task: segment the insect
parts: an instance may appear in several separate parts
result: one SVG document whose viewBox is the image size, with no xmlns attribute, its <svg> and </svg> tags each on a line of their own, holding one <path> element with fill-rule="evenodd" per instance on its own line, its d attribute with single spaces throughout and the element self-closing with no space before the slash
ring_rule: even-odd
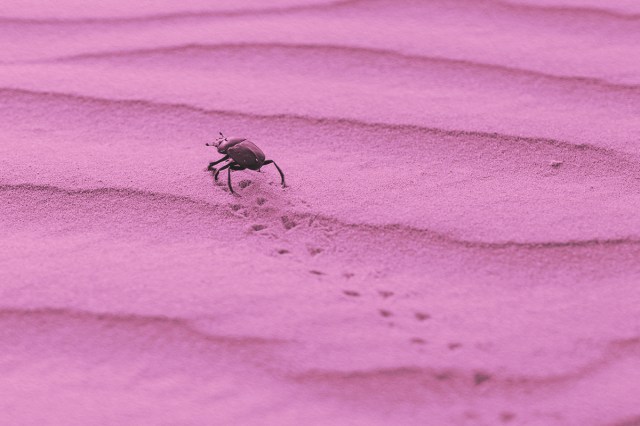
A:
<svg viewBox="0 0 640 426">
<path fill-rule="evenodd" d="M 282 187 L 286 187 L 285 182 L 285 178 L 283 172 L 273 160 L 266 160 L 263 152 L 257 145 L 245 138 L 227 138 L 220 132 L 220 136 L 212 143 L 207 143 L 206 146 L 211 146 L 216 147 L 219 153 L 224 154 L 222 158 L 209 164 L 206 170 L 215 172 L 214 175 L 215 180 L 218 181 L 218 175 L 223 169 L 228 169 L 228 186 L 232 194 L 234 192 L 231 182 L 231 171 L 250 169 L 250 170 L 259 171 L 263 165 L 273 164 L 280 174 Z M 216 165 L 228 160 L 231 160 L 221 167 L 216 169 Z"/>
</svg>

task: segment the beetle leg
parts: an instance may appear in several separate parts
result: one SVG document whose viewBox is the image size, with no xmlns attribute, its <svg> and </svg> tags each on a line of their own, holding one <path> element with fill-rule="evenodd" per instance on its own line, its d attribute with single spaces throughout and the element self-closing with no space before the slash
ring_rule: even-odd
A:
<svg viewBox="0 0 640 426">
<path fill-rule="evenodd" d="M 216 161 L 209 163 L 207 170 L 209 171 L 213 171 L 216 168 L 212 167 L 220 163 L 229 159 L 229 157 L 230 156 L 226 155 L 224 157 Z"/>
<path fill-rule="evenodd" d="M 234 171 L 245 170 L 245 169 L 246 168 L 241 166 L 236 163 L 230 163 L 228 170 L 228 186 L 232 194 L 236 194 L 235 193 L 232 187 L 231 180 L 231 171 L 234 170 Z"/>
<path fill-rule="evenodd" d="M 231 193 L 234 194 L 234 191 L 232 187 L 231 180 L 231 168 L 228 168 L 228 186 Z"/>
<path fill-rule="evenodd" d="M 217 169 L 214 175 L 215 181 L 218 181 L 218 176 L 221 171 L 230 167 L 234 164 L 235 164 L 234 162 L 230 162 L 221 167 L 222 168 Z"/>
<path fill-rule="evenodd" d="M 262 164 L 265 165 L 270 164 L 274 164 L 281 177 L 281 183 L 283 188 L 286 187 L 285 181 L 285 177 L 282 171 L 276 163 L 272 160 L 267 160 Z"/>
</svg>

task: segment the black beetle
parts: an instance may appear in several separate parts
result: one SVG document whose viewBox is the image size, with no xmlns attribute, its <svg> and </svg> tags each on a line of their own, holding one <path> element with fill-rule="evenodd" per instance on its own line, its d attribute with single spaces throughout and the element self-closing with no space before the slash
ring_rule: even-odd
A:
<svg viewBox="0 0 640 426">
<path fill-rule="evenodd" d="M 265 155 L 261 149 L 252 142 L 245 138 L 227 138 L 220 131 L 220 136 L 211 144 L 207 143 L 206 146 L 211 146 L 216 147 L 219 153 L 224 154 L 222 158 L 209 164 L 206 170 L 215 172 L 214 177 L 217 182 L 220 171 L 228 168 L 228 186 L 231 192 L 234 193 L 231 183 L 231 171 L 249 169 L 259 171 L 263 165 L 272 164 L 276 167 L 281 177 L 281 182 L 283 189 L 285 186 L 285 178 L 283 172 L 273 160 L 265 160 Z M 218 169 L 213 166 L 230 159 L 230 161 Z"/>
</svg>

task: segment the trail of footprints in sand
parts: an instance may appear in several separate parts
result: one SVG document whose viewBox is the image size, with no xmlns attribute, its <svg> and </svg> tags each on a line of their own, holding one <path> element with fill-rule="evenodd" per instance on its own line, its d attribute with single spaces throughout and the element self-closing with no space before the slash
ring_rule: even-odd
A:
<svg viewBox="0 0 640 426">
<path fill-rule="evenodd" d="M 273 217 L 276 209 L 269 207 L 267 198 L 258 195 L 254 202 L 254 207 L 250 207 L 241 203 L 233 203 L 228 206 L 234 216 L 244 220 L 261 218 L 265 220 L 260 223 L 253 223 L 248 227 L 248 231 L 259 236 L 267 236 L 273 238 L 282 239 L 286 232 L 290 231 L 302 224 L 303 221 L 296 219 L 291 215 L 284 214 L 279 217 L 280 226 L 273 226 L 279 221 Z M 304 254 L 313 258 L 326 251 L 327 248 L 307 242 Z M 295 249 L 282 247 L 276 250 L 277 255 L 295 255 Z M 315 270 L 309 270 L 309 273 L 318 276 L 327 275 L 324 271 Z M 253 181 L 247 180 L 241 180 L 240 187 L 245 188 L 251 185 Z M 310 218 L 306 225 L 310 227 L 314 225 L 314 218 Z M 264 222 L 272 222 L 268 225 Z"/>
<path fill-rule="evenodd" d="M 260 216 L 266 220 L 258 223 L 252 223 L 247 231 L 257 236 L 281 239 L 286 240 L 286 233 L 296 229 L 315 227 L 325 231 L 326 246 L 331 244 L 330 234 L 332 230 L 322 226 L 312 217 L 306 220 L 295 219 L 293 215 L 283 214 L 279 216 L 279 225 L 273 217 L 274 210 L 269 211 L 269 199 L 262 196 L 252 198 L 254 206 L 250 207 L 241 203 L 235 203 L 228 205 L 233 215 L 244 220 L 255 219 Z M 385 320 L 390 328 L 398 327 L 407 320 L 428 326 L 433 318 L 431 314 L 422 310 L 413 310 L 407 315 L 398 313 L 393 308 L 389 306 L 398 295 L 393 291 L 385 289 L 374 290 L 366 293 L 360 290 L 346 287 L 341 290 L 341 296 L 351 300 L 365 299 L 369 297 L 379 298 L 380 303 L 375 304 L 377 307 L 373 314 Z M 292 242 L 276 250 L 276 256 L 286 256 L 296 263 L 304 265 L 309 263 L 309 259 L 317 258 L 327 251 L 332 251 L 330 247 L 306 242 L 303 248 L 293 248 Z M 338 277 L 319 269 L 309 269 L 308 273 L 318 279 L 325 277 L 329 279 L 336 279 L 346 284 L 358 277 L 356 273 L 348 271 L 342 272 Z M 427 336 L 423 335 L 411 335 L 407 340 L 411 345 L 424 346 L 430 344 Z M 459 342 L 453 341 L 446 344 L 446 349 L 450 351 L 456 351 L 464 346 Z M 242 180 L 239 184 L 242 188 L 246 188 L 254 182 L 247 180 Z M 488 379 L 474 379 L 477 385 Z M 270 226 L 265 222 L 271 222 L 275 224 Z"/>
<path fill-rule="evenodd" d="M 376 297 L 380 298 L 382 303 L 376 313 L 381 317 L 388 320 L 387 324 L 390 328 L 398 326 L 399 322 L 407 320 L 407 315 L 397 315 L 395 310 L 389 307 L 386 303 L 397 296 L 393 291 L 385 290 L 378 290 L 373 294 L 365 294 L 359 291 L 351 290 L 343 290 L 343 295 L 350 298 L 372 297 Z M 416 321 L 420 323 L 428 324 L 432 318 L 432 315 L 424 311 L 411 310 L 409 317 L 411 321 Z M 409 338 L 409 343 L 417 345 L 427 345 L 429 340 L 422 336 L 414 336 Z M 448 350 L 454 351 L 463 347 L 462 343 L 456 342 L 451 342 L 446 345 Z"/>
</svg>

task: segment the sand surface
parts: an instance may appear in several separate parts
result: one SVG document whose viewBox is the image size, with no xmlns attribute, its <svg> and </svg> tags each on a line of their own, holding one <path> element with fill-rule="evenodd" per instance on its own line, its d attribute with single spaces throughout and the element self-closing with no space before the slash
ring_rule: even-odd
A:
<svg viewBox="0 0 640 426">
<path fill-rule="evenodd" d="M 306 1 L 62 1 L 2 0 L 0 16 L 0 423 L 10 425 L 591 425 L 640 425 L 640 7 L 636 0 L 388 0 Z M 275 168 L 234 173 L 236 197 L 203 170 L 220 155 L 206 146 L 218 132 L 250 138 L 284 169 L 289 187 L 281 190 Z"/>
</svg>

